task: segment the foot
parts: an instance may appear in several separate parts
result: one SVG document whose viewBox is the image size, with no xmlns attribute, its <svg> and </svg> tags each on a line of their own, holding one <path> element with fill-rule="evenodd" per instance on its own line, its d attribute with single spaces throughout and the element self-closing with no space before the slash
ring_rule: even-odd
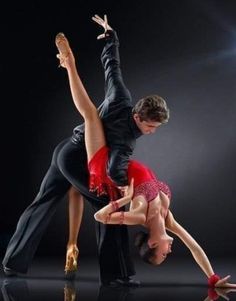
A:
<svg viewBox="0 0 236 301">
<path fill-rule="evenodd" d="M 139 287 L 141 283 L 140 282 L 140 281 L 132 279 L 131 277 L 126 277 L 122 278 L 119 278 L 110 280 L 106 280 L 102 281 L 102 285 L 106 286 L 115 287 L 119 286 L 132 287 Z"/>
<path fill-rule="evenodd" d="M 57 57 L 60 61 L 59 67 L 61 66 L 65 68 L 67 68 L 69 64 L 74 63 L 74 59 L 69 43 L 67 39 L 63 33 L 59 33 L 56 35 L 55 42 L 55 43 L 59 52 L 59 54 L 57 54 Z"/>
<path fill-rule="evenodd" d="M 78 267 L 78 257 L 79 251 L 76 245 L 72 245 L 67 248 L 66 259 L 65 270 L 65 275 L 67 279 L 72 279 L 75 277 Z"/>
<path fill-rule="evenodd" d="M 15 271 L 5 266 L 3 266 L 3 270 L 6 276 L 9 277 L 13 277 L 18 275 L 19 274 Z"/>
</svg>

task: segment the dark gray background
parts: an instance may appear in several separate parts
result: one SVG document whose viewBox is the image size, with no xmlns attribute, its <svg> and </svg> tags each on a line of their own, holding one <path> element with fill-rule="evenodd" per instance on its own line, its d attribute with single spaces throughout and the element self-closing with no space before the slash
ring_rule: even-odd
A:
<svg viewBox="0 0 236 301">
<path fill-rule="evenodd" d="M 232 256 L 236 250 L 235 191 L 235 168 L 236 84 L 236 1 L 175 1 L 162 1 L 95 1 L 77 1 L 73 3 L 69 1 L 57 6 L 34 1 L 29 4 L 9 5 L 3 12 L 5 18 L 2 25 L 1 73 L 3 97 L 1 102 L 4 106 L 3 113 L 7 119 L 2 125 L 2 195 L 0 217 L 0 255 L 4 254 L 5 247 L 13 232 L 20 214 L 33 200 L 39 188 L 40 183 L 49 165 L 54 147 L 63 139 L 71 135 L 73 128 L 82 121 L 72 102 L 65 70 L 57 69 L 58 62 L 55 56 L 57 52 L 54 42 L 55 35 L 62 30 L 67 36 L 75 53 L 79 71 L 91 98 L 98 104 L 103 100 L 103 70 L 100 63 L 100 58 L 103 42 L 96 40 L 96 36 L 102 32 L 91 20 L 92 15 L 107 13 L 110 24 L 117 30 L 120 40 L 121 63 L 125 82 L 132 94 L 134 102 L 145 95 L 157 93 L 167 100 L 171 113 L 169 123 L 159 129 L 155 135 L 145 136 L 139 139 L 133 156 L 152 167 L 161 179 L 169 183 L 173 194 L 171 208 L 178 221 L 183 224 L 204 248 L 210 256 Z M 64 254 L 67 236 L 67 204 L 66 199 L 61 204 L 40 245 L 38 254 Z M 80 249 L 82 254 L 96 254 L 96 247 L 92 211 L 87 203 L 80 238 Z M 187 252 L 177 241 L 173 249 L 176 254 L 183 255 Z M 139 227 L 130 227 L 131 241 L 132 245 L 133 234 Z"/>
</svg>

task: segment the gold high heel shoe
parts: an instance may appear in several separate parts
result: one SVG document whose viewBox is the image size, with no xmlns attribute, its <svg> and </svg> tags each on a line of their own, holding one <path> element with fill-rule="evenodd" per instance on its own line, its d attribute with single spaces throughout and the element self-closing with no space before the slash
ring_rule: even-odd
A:
<svg viewBox="0 0 236 301">
<path fill-rule="evenodd" d="M 64 34 L 65 33 L 59 33 L 56 35 L 55 42 L 55 43 L 58 49 L 59 53 L 58 55 L 57 53 L 57 57 L 60 61 L 59 67 L 66 67 L 66 60 L 71 53 L 71 49 L 68 41 Z"/>
<path fill-rule="evenodd" d="M 67 248 L 66 259 L 66 263 L 64 271 L 65 271 L 65 275 L 70 277 L 75 276 L 76 270 L 77 272 L 78 264 L 77 262 L 78 258 L 79 251 L 77 247 L 77 246 L 74 245 Z"/>
</svg>

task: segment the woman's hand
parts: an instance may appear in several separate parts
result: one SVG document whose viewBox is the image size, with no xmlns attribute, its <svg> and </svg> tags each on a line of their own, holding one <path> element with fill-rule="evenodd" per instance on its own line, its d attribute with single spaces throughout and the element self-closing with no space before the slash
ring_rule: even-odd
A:
<svg viewBox="0 0 236 301">
<path fill-rule="evenodd" d="M 216 282 L 215 287 L 230 288 L 236 288 L 236 284 L 229 283 L 227 282 L 231 276 L 229 275 L 221 279 Z"/>
<path fill-rule="evenodd" d="M 130 197 L 128 198 L 132 199 L 134 190 L 133 183 L 134 183 L 134 179 L 132 177 L 130 184 L 126 186 L 117 186 L 117 187 L 119 190 L 123 198 L 124 197 Z"/>
<path fill-rule="evenodd" d="M 107 16 L 108 15 L 104 15 L 104 19 L 103 20 L 100 16 L 96 15 L 92 17 L 92 20 L 96 22 L 98 24 L 104 28 L 104 33 L 98 36 L 97 35 L 97 39 L 102 39 L 106 37 L 106 34 L 108 30 L 112 30 L 112 29 L 108 23 Z"/>
</svg>

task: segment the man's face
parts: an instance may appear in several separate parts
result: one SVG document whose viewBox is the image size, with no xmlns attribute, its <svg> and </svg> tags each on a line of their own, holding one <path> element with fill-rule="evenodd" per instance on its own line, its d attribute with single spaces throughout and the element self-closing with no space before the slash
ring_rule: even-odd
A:
<svg viewBox="0 0 236 301">
<path fill-rule="evenodd" d="M 160 122 L 148 120 L 149 121 L 141 121 L 139 116 L 138 114 L 134 114 L 133 118 L 134 118 L 136 124 L 142 133 L 143 134 L 150 134 L 155 133 L 156 129 L 162 124 Z"/>
</svg>

